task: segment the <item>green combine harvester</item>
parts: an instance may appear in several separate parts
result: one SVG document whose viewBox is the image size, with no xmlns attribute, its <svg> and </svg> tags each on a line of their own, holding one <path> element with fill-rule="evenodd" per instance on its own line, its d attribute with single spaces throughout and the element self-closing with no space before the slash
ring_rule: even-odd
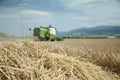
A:
<svg viewBox="0 0 120 80">
<path fill-rule="evenodd" d="M 39 27 L 34 28 L 33 31 L 33 36 L 35 37 L 35 41 L 61 41 L 62 39 L 57 37 L 56 32 L 56 28 L 55 28 L 50 25 L 47 27 L 43 27 L 42 25 L 39 29 Z"/>
</svg>

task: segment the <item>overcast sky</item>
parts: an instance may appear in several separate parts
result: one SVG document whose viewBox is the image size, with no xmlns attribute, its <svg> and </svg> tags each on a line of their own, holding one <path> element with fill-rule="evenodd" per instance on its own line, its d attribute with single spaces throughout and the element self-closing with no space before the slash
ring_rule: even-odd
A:
<svg viewBox="0 0 120 80">
<path fill-rule="evenodd" d="M 43 26 L 47 26 L 50 24 L 57 28 L 58 31 L 68 31 L 74 29 L 76 29 L 82 27 L 91 27 L 103 25 L 120 25 L 120 0 L 0 0 L 0 32 L 4 32 L 8 34 L 16 35 L 20 35 L 22 34 L 21 27 L 23 27 L 23 29 L 24 35 L 28 35 L 28 33 L 31 33 L 27 30 L 30 28 L 38 27 L 42 25 Z"/>
</svg>

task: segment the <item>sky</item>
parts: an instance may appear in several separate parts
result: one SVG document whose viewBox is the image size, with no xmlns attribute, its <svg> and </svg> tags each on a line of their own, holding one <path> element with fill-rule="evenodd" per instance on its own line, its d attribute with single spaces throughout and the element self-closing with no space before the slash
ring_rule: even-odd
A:
<svg viewBox="0 0 120 80">
<path fill-rule="evenodd" d="M 120 25 L 120 0 L 0 0 L 0 32 L 2 32 L 6 33 L 10 35 L 18 36 L 22 36 L 22 33 L 24 36 L 28 36 L 32 34 L 32 32 L 28 29 L 31 28 L 43 26 L 49 26 L 50 23 L 53 27 L 56 27 L 58 31 L 68 31 L 79 28 L 84 27 L 92 27 L 104 25 L 104 26 L 113 25 Z"/>
</svg>

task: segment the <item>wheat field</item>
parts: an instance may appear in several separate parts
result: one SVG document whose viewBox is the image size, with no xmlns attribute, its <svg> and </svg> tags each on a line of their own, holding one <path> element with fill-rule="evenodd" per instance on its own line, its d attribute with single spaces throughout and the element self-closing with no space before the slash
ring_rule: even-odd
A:
<svg viewBox="0 0 120 80">
<path fill-rule="evenodd" d="M 41 41 L 35 42 L 31 40 L 20 40 L 8 41 L 4 41 L 0 42 L 0 80 L 120 80 L 120 40 L 118 39 L 65 39 L 67 40 L 53 42 Z"/>
</svg>

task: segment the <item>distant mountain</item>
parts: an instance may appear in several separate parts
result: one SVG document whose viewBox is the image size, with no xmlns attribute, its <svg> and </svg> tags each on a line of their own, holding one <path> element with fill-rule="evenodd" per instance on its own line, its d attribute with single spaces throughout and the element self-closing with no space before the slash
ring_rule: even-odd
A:
<svg viewBox="0 0 120 80">
<path fill-rule="evenodd" d="M 62 37 L 66 36 L 68 33 L 69 32 L 62 32 L 58 31 L 57 34 L 57 36 Z"/>
<path fill-rule="evenodd" d="M 62 36 L 60 37 L 66 36 L 79 37 L 98 37 L 111 36 L 120 36 L 120 26 L 98 26 L 96 27 L 88 27 L 90 28 L 86 27 L 84 28 L 80 28 L 66 32 L 58 32 L 58 36 Z"/>
</svg>

